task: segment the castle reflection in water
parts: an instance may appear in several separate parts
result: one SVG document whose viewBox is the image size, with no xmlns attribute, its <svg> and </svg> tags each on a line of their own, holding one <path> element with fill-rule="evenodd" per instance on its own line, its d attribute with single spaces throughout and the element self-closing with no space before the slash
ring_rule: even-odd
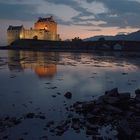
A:
<svg viewBox="0 0 140 140">
<path fill-rule="evenodd" d="M 8 67 L 10 71 L 16 71 L 14 72 L 28 70 L 34 71 L 35 74 L 40 78 L 53 78 L 56 74 L 58 70 L 57 66 L 60 65 L 66 65 L 73 66 L 78 65 L 79 67 L 80 68 L 76 67 L 75 69 L 81 71 L 80 67 L 80 63 L 82 65 L 84 65 L 88 64 L 93 66 L 93 70 L 96 68 L 100 69 L 103 68 L 107 70 L 118 71 L 122 66 L 122 68 L 126 67 L 126 71 L 132 70 L 134 71 L 140 67 L 139 58 L 140 57 L 133 59 L 132 58 L 127 56 L 133 56 L 133 54 L 113 53 L 108 52 L 108 53 L 103 52 L 101 53 L 91 53 L 86 54 L 78 53 L 69 53 L 49 52 L 45 52 L 27 51 L 22 51 L 8 50 Z"/>
<path fill-rule="evenodd" d="M 42 52 L 22 51 L 17 51 L 9 50 L 8 53 L 8 66 L 10 71 L 22 71 L 30 69 L 28 70 L 32 70 L 39 76 L 37 77 L 44 78 L 53 78 L 57 72 L 57 63 L 59 60 L 59 54 L 55 52 L 50 52 L 46 53 Z"/>
</svg>

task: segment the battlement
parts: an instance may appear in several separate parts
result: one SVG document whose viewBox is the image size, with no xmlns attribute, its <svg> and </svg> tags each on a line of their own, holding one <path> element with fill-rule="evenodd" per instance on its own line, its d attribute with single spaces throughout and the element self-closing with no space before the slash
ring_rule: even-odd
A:
<svg viewBox="0 0 140 140">
<path fill-rule="evenodd" d="M 38 21 L 36 22 L 55 22 L 53 18 L 53 16 L 52 16 L 45 18 L 39 17 Z"/>
<path fill-rule="evenodd" d="M 9 25 L 8 29 L 6 30 L 20 30 L 24 29 L 23 25 L 19 26 L 15 26 Z"/>
</svg>

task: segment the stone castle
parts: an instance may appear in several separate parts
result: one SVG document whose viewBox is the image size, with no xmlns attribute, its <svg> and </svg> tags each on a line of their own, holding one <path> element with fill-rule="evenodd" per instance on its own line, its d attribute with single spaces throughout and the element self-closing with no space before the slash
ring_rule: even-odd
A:
<svg viewBox="0 0 140 140">
<path fill-rule="evenodd" d="M 34 27 L 29 29 L 25 29 L 23 25 L 19 26 L 12 26 L 10 25 L 7 30 L 8 44 L 10 44 L 14 41 L 20 39 L 30 39 L 47 40 L 56 41 L 60 40 L 60 38 L 58 34 L 57 33 L 57 24 L 53 18 L 52 15 L 51 17 L 43 18 L 39 18 L 37 22 L 35 24 L 34 22 Z"/>
</svg>

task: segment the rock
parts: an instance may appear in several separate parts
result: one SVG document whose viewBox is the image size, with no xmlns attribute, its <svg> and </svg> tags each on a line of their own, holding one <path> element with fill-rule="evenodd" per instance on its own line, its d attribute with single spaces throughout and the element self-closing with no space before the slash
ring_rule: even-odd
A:
<svg viewBox="0 0 140 140">
<path fill-rule="evenodd" d="M 95 104 L 100 105 L 98 104 L 103 104 L 104 103 L 104 99 L 106 95 L 103 95 L 99 97 L 95 102 Z"/>
<path fill-rule="evenodd" d="M 71 127 L 75 130 L 80 130 L 80 123 L 79 122 L 77 123 L 72 123 L 72 126 Z"/>
<path fill-rule="evenodd" d="M 138 95 L 136 95 L 135 100 L 138 102 L 140 102 L 140 96 Z"/>
<path fill-rule="evenodd" d="M 120 109 L 111 105 L 105 105 L 105 109 L 112 112 L 117 114 L 121 114 L 123 111 Z"/>
<path fill-rule="evenodd" d="M 135 94 L 140 96 L 140 89 L 136 89 L 135 92 Z"/>
<path fill-rule="evenodd" d="M 137 103 L 136 106 L 136 108 L 140 109 L 140 103 Z"/>
<path fill-rule="evenodd" d="M 135 100 L 139 102 L 140 102 L 140 89 L 136 89 L 135 92 L 136 95 Z"/>
<path fill-rule="evenodd" d="M 27 115 L 26 113 L 26 118 L 34 118 L 35 116 L 35 114 L 33 113 L 28 113 Z"/>
<path fill-rule="evenodd" d="M 48 137 L 46 136 L 41 136 L 40 139 L 43 139 L 48 140 Z"/>
<path fill-rule="evenodd" d="M 134 128 L 133 130 L 129 127 L 129 123 L 125 120 L 121 120 L 119 123 L 118 129 L 119 131 L 119 138 L 122 139 L 132 140 L 134 137 L 133 136 L 134 132 Z"/>
<path fill-rule="evenodd" d="M 55 96 L 57 95 L 52 95 L 53 98 L 57 97 Z"/>
<path fill-rule="evenodd" d="M 67 113 L 67 119 L 63 120 L 62 120 L 60 124 L 54 124 L 48 123 L 46 126 L 48 130 L 52 133 L 61 136 L 65 132 L 71 127 L 76 133 L 79 133 L 81 129 L 86 130 L 86 134 L 98 139 L 105 137 L 99 133 L 100 128 L 104 126 L 107 128 L 106 125 L 110 123 L 112 127 L 104 130 L 108 139 L 118 138 L 119 139 L 129 139 L 127 140 L 135 139 L 136 135 L 136 131 L 140 130 L 140 120 L 139 122 L 140 116 L 140 101 L 140 91 L 139 89 L 135 91 L 136 95 L 136 97 L 135 98 L 131 98 L 130 93 L 127 92 L 123 93 L 118 93 L 118 90 L 119 89 L 115 88 L 111 90 L 106 92 L 105 95 L 101 96 L 96 100 L 93 99 L 89 101 L 79 102 L 72 104 L 68 107 L 68 103 L 66 107 Z M 63 95 L 68 99 L 72 99 L 72 93 L 68 92 Z M 41 119 L 45 119 L 44 117 Z M 73 110 L 73 112 L 70 111 Z M 138 117 L 137 119 L 135 118 Z"/>
<path fill-rule="evenodd" d="M 103 138 L 99 135 L 93 135 L 92 138 L 92 140 L 103 140 Z"/>
<path fill-rule="evenodd" d="M 86 131 L 86 135 L 94 135 L 92 136 L 98 135 L 98 132 L 93 130 L 88 130 L 88 128 Z"/>
<path fill-rule="evenodd" d="M 91 113 L 96 114 L 100 113 L 104 108 L 104 104 L 99 104 L 97 105 L 93 108 Z"/>
<path fill-rule="evenodd" d="M 65 122 L 64 122 L 55 128 L 56 135 L 60 136 L 64 134 L 63 133 L 67 131 L 69 127 L 68 124 L 70 123 L 67 121 Z"/>
<path fill-rule="evenodd" d="M 123 72 L 122 75 L 127 75 L 128 73 Z"/>
<path fill-rule="evenodd" d="M 127 111 L 126 114 L 126 118 L 131 118 L 133 116 L 134 112 L 130 111 Z"/>
<path fill-rule="evenodd" d="M 105 103 L 112 104 L 117 104 L 119 102 L 119 98 L 118 97 L 106 96 L 107 97 L 103 97 L 105 98 L 103 99 Z"/>
<path fill-rule="evenodd" d="M 121 108 L 122 110 L 127 111 L 130 107 L 130 105 L 134 104 L 132 99 L 131 98 L 130 93 L 121 93 L 120 95 L 119 93 L 119 98 L 120 100 L 118 104 L 117 103 L 117 107 Z"/>
<path fill-rule="evenodd" d="M 132 127 L 130 128 L 137 129 L 135 130 L 140 131 L 140 121 L 139 120 L 140 118 L 136 118 L 135 116 L 135 121 L 132 121 L 130 125 Z"/>
<path fill-rule="evenodd" d="M 79 118 L 72 118 L 72 123 L 79 123 L 80 122 Z"/>
<path fill-rule="evenodd" d="M 14 125 L 17 125 L 21 123 L 21 120 L 20 119 L 16 119 L 14 120 L 13 121 Z"/>
<path fill-rule="evenodd" d="M 61 95 L 61 93 L 57 92 L 57 95 Z"/>
<path fill-rule="evenodd" d="M 85 112 L 89 111 L 88 112 L 93 110 L 95 105 L 96 104 L 92 101 L 88 101 L 90 102 L 86 102 L 82 104 L 82 108 Z"/>
<path fill-rule="evenodd" d="M 3 139 L 8 139 L 8 136 L 4 136 Z"/>
<path fill-rule="evenodd" d="M 66 92 L 64 96 L 68 99 L 71 99 L 72 97 L 72 93 L 70 92 Z"/>
<path fill-rule="evenodd" d="M 55 86 L 53 87 L 49 88 L 51 89 L 56 89 L 58 87 Z"/>
<path fill-rule="evenodd" d="M 111 115 L 107 115 L 106 118 L 106 122 L 110 122 L 114 119 Z"/>
<path fill-rule="evenodd" d="M 87 130 L 91 130 L 98 131 L 99 126 L 97 125 L 93 125 L 89 123 L 87 123 L 86 126 Z"/>
<path fill-rule="evenodd" d="M 50 126 L 54 125 L 54 121 L 49 121 L 46 125 L 46 127 L 50 127 Z"/>
<path fill-rule="evenodd" d="M 28 135 L 28 132 L 24 132 L 23 135 Z"/>
<path fill-rule="evenodd" d="M 140 133 L 138 132 L 136 132 L 136 140 L 139 140 L 140 138 Z"/>
<path fill-rule="evenodd" d="M 130 93 L 120 93 L 119 96 L 120 99 L 123 100 L 129 100 L 130 98 Z"/>
<path fill-rule="evenodd" d="M 89 115 L 86 117 L 86 121 L 89 123 L 94 125 L 95 124 L 98 122 L 100 122 L 100 123 L 105 120 L 104 119 L 102 116 L 103 115 Z"/>
<path fill-rule="evenodd" d="M 58 129 L 56 133 L 57 136 L 62 136 L 65 131 L 65 129 L 61 128 L 62 129 Z"/>
<path fill-rule="evenodd" d="M 106 90 L 105 95 L 109 96 L 113 96 L 114 97 L 119 95 L 118 90 L 118 88 L 115 88 L 109 91 L 107 91 Z"/>
<path fill-rule="evenodd" d="M 39 116 L 40 119 L 45 120 L 47 118 L 44 116 Z"/>
</svg>

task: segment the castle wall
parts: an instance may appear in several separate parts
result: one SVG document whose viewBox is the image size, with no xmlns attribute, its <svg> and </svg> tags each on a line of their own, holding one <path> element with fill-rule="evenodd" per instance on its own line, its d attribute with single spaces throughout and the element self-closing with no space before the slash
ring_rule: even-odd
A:
<svg viewBox="0 0 140 140">
<path fill-rule="evenodd" d="M 10 44 L 16 40 L 19 39 L 31 39 L 46 40 L 50 40 L 55 41 L 59 40 L 59 36 L 60 35 L 49 32 L 45 31 L 47 30 L 42 30 L 28 29 L 24 29 L 22 30 L 8 30 L 7 33 L 8 40 L 8 44 Z"/>
<path fill-rule="evenodd" d="M 20 35 L 20 39 L 35 39 L 33 38 L 37 37 L 37 39 L 42 40 L 44 39 L 44 32 L 40 30 L 35 30 L 31 29 L 29 30 L 25 29 L 27 30 L 23 30 Z"/>
<path fill-rule="evenodd" d="M 34 38 L 41 40 L 57 40 L 57 35 L 46 31 L 47 30 L 39 30 L 35 29 L 31 29 L 29 30 L 23 30 L 20 34 L 20 39 L 36 39 Z"/>
</svg>

